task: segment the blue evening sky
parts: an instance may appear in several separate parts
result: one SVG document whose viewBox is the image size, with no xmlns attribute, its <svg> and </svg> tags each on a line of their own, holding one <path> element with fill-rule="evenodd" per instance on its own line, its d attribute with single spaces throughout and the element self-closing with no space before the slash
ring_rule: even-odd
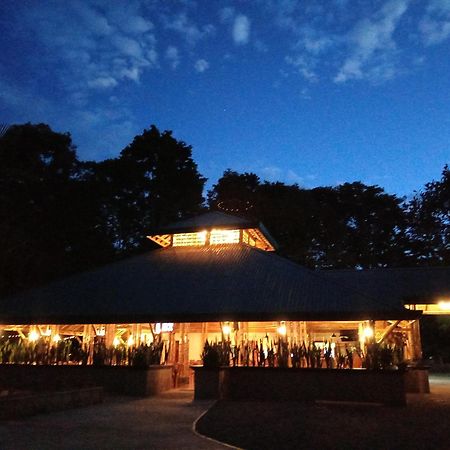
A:
<svg viewBox="0 0 450 450">
<path fill-rule="evenodd" d="M 384 187 L 390 193 L 406 195 L 422 188 L 424 183 L 439 178 L 444 165 L 450 161 L 450 0 L 221 0 L 93 0 L 87 1 L 4 0 L 0 1 L 0 123 L 47 122 L 54 130 L 71 132 L 80 158 L 99 160 L 115 156 L 150 124 L 173 131 L 175 137 L 193 146 L 193 157 L 211 187 L 226 169 L 256 172 L 262 179 L 277 180 L 309 187 L 359 180 Z"/>
</svg>

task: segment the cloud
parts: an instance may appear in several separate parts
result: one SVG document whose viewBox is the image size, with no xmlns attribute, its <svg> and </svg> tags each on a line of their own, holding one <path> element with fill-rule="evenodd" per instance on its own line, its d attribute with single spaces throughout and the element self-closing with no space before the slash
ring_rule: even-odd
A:
<svg viewBox="0 0 450 450">
<path fill-rule="evenodd" d="M 195 62 L 194 67 L 197 72 L 202 73 L 206 71 L 210 66 L 210 64 L 204 59 L 200 59 Z"/>
<path fill-rule="evenodd" d="M 101 89 L 114 87 L 118 84 L 117 80 L 112 77 L 106 76 L 104 77 L 99 77 L 88 81 L 88 83 L 89 87 L 96 88 L 101 88 Z"/>
<path fill-rule="evenodd" d="M 282 169 L 281 167 L 274 165 L 268 165 L 270 166 L 259 167 L 255 168 L 254 172 L 261 174 L 263 179 L 270 182 L 282 182 L 288 184 L 293 184 L 304 185 L 305 179 L 309 181 L 313 181 L 316 177 L 315 175 L 308 175 L 305 177 L 300 176 L 292 169 Z"/>
<path fill-rule="evenodd" d="M 164 23 L 165 28 L 171 30 L 175 31 L 181 35 L 185 39 L 188 44 L 192 46 L 196 45 L 198 41 L 206 37 L 206 36 L 214 34 L 216 28 L 211 24 L 205 25 L 201 28 L 190 19 L 188 17 L 185 12 L 181 12 L 170 18 L 166 16 L 162 16 Z"/>
<path fill-rule="evenodd" d="M 390 0 L 378 11 L 370 19 L 366 18 L 358 21 L 348 36 L 348 41 L 351 54 L 344 62 L 333 80 L 337 83 L 342 83 L 352 79 L 373 78 L 390 78 L 395 75 L 395 68 L 389 58 L 396 47 L 393 35 L 400 20 L 407 9 L 409 0 Z"/>
<path fill-rule="evenodd" d="M 234 8 L 230 7 L 225 7 L 220 10 L 219 11 L 219 16 L 220 20 L 222 23 L 229 22 L 234 17 L 235 13 L 235 12 Z"/>
<path fill-rule="evenodd" d="M 165 58 L 168 60 L 172 69 L 176 69 L 180 63 L 180 56 L 177 47 L 171 46 L 169 46 L 166 50 L 165 54 Z"/>
<path fill-rule="evenodd" d="M 283 172 L 281 168 L 276 166 L 267 166 L 260 169 L 261 174 L 264 179 L 272 182 L 279 181 L 282 176 L 282 172 Z"/>
<path fill-rule="evenodd" d="M 129 56 L 138 59 L 142 59 L 143 55 L 142 48 L 140 44 L 137 40 L 127 37 L 123 36 L 117 36 L 113 38 L 113 42 L 116 47 L 122 55 Z"/>
<path fill-rule="evenodd" d="M 249 40 L 250 30 L 250 22 L 248 18 L 244 15 L 241 14 L 235 17 L 232 32 L 233 39 L 236 45 L 243 45 L 247 44 Z"/>
<path fill-rule="evenodd" d="M 301 55 L 296 57 L 286 56 L 285 58 L 285 62 L 292 66 L 307 80 L 311 82 L 318 81 L 318 77 L 314 70 L 315 63 L 310 59 L 308 59 L 304 56 Z"/>
<path fill-rule="evenodd" d="M 82 97 L 81 92 L 87 89 L 94 90 L 112 89 L 118 86 L 120 82 L 129 80 L 138 83 L 144 71 L 158 67 L 158 53 L 156 49 L 156 36 L 149 31 L 154 29 L 153 23 L 141 15 L 139 2 L 130 1 L 126 9 L 118 2 L 108 4 L 108 8 L 102 8 L 102 0 L 90 4 L 86 2 L 53 3 L 36 8 L 23 9 L 20 13 L 21 25 L 33 32 L 41 50 L 39 55 L 51 55 L 50 60 L 40 59 L 40 64 L 44 63 L 51 64 L 52 60 L 59 59 L 62 63 L 56 72 L 61 86 L 72 94 L 78 93 L 78 98 Z"/>
<path fill-rule="evenodd" d="M 419 24 L 419 31 L 421 32 L 423 41 L 427 46 L 441 43 L 450 37 L 450 2 L 446 0 L 431 0 L 427 8 L 426 14 Z"/>
</svg>

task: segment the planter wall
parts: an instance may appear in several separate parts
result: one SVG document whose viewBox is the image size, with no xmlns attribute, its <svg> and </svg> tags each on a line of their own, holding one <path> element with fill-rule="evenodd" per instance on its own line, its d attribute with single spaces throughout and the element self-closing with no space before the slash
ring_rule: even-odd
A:
<svg viewBox="0 0 450 450">
<path fill-rule="evenodd" d="M 225 384 L 224 379 L 227 373 L 226 369 L 224 370 L 217 368 L 206 368 L 202 366 L 190 366 L 194 371 L 194 384 L 195 382 L 194 397 L 195 400 L 216 399 L 223 397 L 222 390 Z"/>
<path fill-rule="evenodd" d="M 48 392 L 37 394 L 29 394 L 0 397 L 0 420 L 7 420 L 26 417 L 37 414 L 63 410 L 101 403 L 103 400 L 103 388 L 99 387 L 93 387 L 91 388 L 83 388 L 75 390 L 66 391 Z"/>
<path fill-rule="evenodd" d="M 413 367 L 408 370 L 405 374 L 406 393 L 430 393 L 429 377 L 429 373 L 428 368 L 420 367 Z"/>
<path fill-rule="evenodd" d="M 210 381 L 214 373 L 210 370 L 209 374 L 205 376 L 207 369 L 195 368 L 195 398 L 218 398 L 242 400 L 311 401 L 321 400 L 332 401 L 371 402 L 399 406 L 406 405 L 405 373 L 401 371 L 380 371 L 337 369 L 297 369 L 246 367 L 226 367 L 216 370 L 215 381 Z"/>
<path fill-rule="evenodd" d="M 172 366 L 153 366 L 144 369 L 119 366 L 42 366 L 20 365 L 0 365 L 0 388 L 6 389 L 10 388 L 31 390 L 35 391 L 46 390 L 69 389 L 92 386 L 102 386 L 106 392 L 140 396 L 151 396 L 167 390 L 173 388 Z"/>
</svg>

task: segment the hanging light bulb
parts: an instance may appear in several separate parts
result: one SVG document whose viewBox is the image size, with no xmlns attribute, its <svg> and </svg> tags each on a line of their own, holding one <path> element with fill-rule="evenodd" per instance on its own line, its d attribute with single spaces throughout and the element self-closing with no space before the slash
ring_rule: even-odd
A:
<svg viewBox="0 0 450 450">
<path fill-rule="evenodd" d="M 282 321 L 277 329 L 278 334 L 282 335 L 280 336 L 285 336 L 287 333 L 287 329 L 284 321 Z"/>
<path fill-rule="evenodd" d="M 38 340 L 40 336 L 38 332 L 34 329 L 29 332 L 28 339 L 30 342 L 34 342 Z"/>
<path fill-rule="evenodd" d="M 227 336 L 230 335 L 231 331 L 231 327 L 229 323 L 230 322 L 225 322 L 222 328 L 222 330 L 223 334 Z"/>
</svg>

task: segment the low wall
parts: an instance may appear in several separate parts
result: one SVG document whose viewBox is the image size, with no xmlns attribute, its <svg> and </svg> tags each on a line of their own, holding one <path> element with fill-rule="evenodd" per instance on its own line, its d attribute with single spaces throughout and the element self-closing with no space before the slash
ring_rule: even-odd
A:
<svg viewBox="0 0 450 450">
<path fill-rule="evenodd" d="M 172 366 L 152 366 L 146 369 L 121 366 L 44 366 L 22 365 L 8 365 L 0 365 L 0 389 L 24 389 L 33 391 L 71 389 L 83 387 L 102 386 L 106 392 L 140 396 L 151 396 L 173 388 Z"/>
<path fill-rule="evenodd" d="M 423 394 L 426 393 L 430 393 L 429 376 L 429 372 L 428 368 L 422 367 L 412 367 L 405 372 L 405 387 L 407 393 L 419 393 Z"/>
<path fill-rule="evenodd" d="M 63 410 L 100 403 L 103 401 L 103 388 L 99 387 L 94 387 L 90 388 L 84 388 L 67 391 L 47 392 L 38 394 L 34 393 L 19 395 L 15 395 L 0 397 L 0 420 L 5 420 L 21 418 L 41 413 Z"/>
<path fill-rule="evenodd" d="M 399 406 L 406 405 L 405 374 L 400 371 L 380 371 L 337 369 L 306 369 L 254 367 L 225 367 L 220 369 L 220 375 L 218 379 L 218 388 L 213 388 L 209 393 L 209 398 L 219 398 L 239 400 L 314 401 L 318 400 L 337 401 L 370 402 Z M 202 368 L 195 368 L 195 398 L 205 398 L 205 392 L 200 386 Z M 197 389 L 202 393 L 201 397 L 197 396 Z M 210 386 L 215 385 L 209 380 Z"/>
</svg>

